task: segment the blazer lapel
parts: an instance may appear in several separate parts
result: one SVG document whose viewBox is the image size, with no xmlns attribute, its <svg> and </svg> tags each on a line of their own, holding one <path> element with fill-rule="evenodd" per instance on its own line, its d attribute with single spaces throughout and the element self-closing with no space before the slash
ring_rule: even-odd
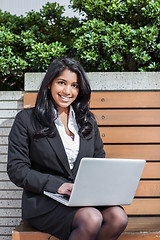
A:
<svg viewBox="0 0 160 240">
<path fill-rule="evenodd" d="M 75 178 L 77 171 L 78 170 L 81 159 L 85 156 L 87 156 L 87 150 L 90 146 L 90 141 L 88 141 L 82 137 L 80 137 L 80 146 L 79 153 L 75 162 L 74 166 L 72 170 L 72 173 L 74 177 Z"/>
<path fill-rule="evenodd" d="M 72 174 L 72 173 L 69 166 L 68 160 L 63 144 L 58 132 L 57 130 L 56 132 L 56 136 L 52 138 L 48 137 L 47 138 L 48 141 L 52 148 L 55 152 L 61 162 L 66 170 L 71 176 Z"/>
</svg>

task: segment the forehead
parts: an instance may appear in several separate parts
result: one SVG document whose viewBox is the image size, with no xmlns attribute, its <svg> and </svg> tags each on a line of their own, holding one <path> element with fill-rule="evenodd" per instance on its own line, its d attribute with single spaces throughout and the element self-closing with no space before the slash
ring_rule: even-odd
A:
<svg viewBox="0 0 160 240">
<path fill-rule="evenodd" d="M 68 69 L 66 69 L 57 77 L 56 78 L 57 80 L 60 79 L 71 82 L 78 82 L 78 77 L 77 73 L 74 72 Z"/>
</svg>

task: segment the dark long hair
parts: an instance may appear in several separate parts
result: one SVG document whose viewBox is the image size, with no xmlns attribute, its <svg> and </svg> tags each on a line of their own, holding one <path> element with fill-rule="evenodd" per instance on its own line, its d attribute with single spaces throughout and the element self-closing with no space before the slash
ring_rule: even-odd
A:
<svg viewBox="0 0 160 240">
<path fill-rule="evenodd" d="M 93 127 L 91 121 L 91 114 L 89 110 L 89 104 L 91 91 L 89 83 L 84 70 L 80 63 L 73 59 L 65 57 L 61 57 L 56 59 L 50 64 L 43 80 L 37 96 L 34 113 L 34 117 L 36 121 L 36 129 L 35 136 L 44 136 L 55 137 L 55 126 L 54 122 L 57 117 L 56 110 L 56 105 L 51 94 L 51 90 L 47 87 L 53 82 L 53 80 L 57 77 L 66 69 L 76 73 L 78 78 L 79 90 L 78 96 L 72 104 L 75 114 L 77 123 L 79 126 L 79 132 L 83 137 L 87 138 L 92 131 Z"/>
</svg>

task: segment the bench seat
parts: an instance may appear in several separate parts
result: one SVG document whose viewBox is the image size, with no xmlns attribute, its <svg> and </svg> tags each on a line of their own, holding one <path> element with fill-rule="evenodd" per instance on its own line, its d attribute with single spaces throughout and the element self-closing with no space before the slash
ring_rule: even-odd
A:
<svg viewBox="0 0 160 240">
<path fill-rule="evenodd" d="M 129 217 L 129 220 L 128 225 L 124 233 L 120 236 L 119 240 L 154 240 L 160 239 L 160 217 Z M 59 239 L 49 234 L 40 232 L 37 230 L 31 227 L 26 220 L 23 220 L 20 224 L 20 225 L 15 228 L 12 233 L 12 240 L 30 240 L 28 239 L 35 240 L 59 240 Z"/>
</svg>

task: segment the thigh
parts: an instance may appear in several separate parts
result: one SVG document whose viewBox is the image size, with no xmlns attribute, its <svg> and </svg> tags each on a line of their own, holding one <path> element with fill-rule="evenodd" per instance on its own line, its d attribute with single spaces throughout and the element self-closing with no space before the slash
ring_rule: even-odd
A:
<svg viewBox="0 0 160 240">
<path fill-rule="evenodd" d="M 76 213 L 80 208 L 76 207 L 68 207 L 64 205 L 60 204 L 56 207 L 56 208 L 49 212 L 40 216 L 34 218 L 28 219 L 27 219 L 32 226 L 40 231 L 48 233 L 62 240 L 67 240 L 72 230 L 72 223 L 74 216 Z"/>
</svg>

